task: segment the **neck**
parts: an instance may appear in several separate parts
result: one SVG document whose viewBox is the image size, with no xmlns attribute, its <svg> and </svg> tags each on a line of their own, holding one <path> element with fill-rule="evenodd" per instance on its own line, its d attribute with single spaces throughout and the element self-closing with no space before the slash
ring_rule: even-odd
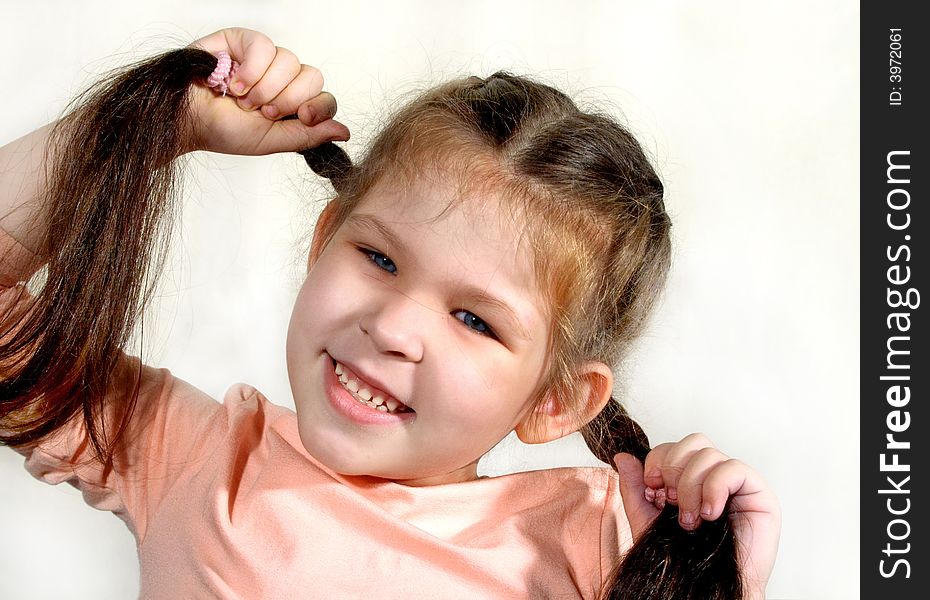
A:
<svg viewBox="0 0 930 600">
<path fill-rule="evenodd" d="M 445 474 L 413 479 L 398 479 L 393 481 L 398 484 L 413 487 L 421 487 L 455 483 L 462 483 L 477 480 L 477 466 L 478 460 L 475 461 L 458 469 L 449 473 Z"/>
</svg>

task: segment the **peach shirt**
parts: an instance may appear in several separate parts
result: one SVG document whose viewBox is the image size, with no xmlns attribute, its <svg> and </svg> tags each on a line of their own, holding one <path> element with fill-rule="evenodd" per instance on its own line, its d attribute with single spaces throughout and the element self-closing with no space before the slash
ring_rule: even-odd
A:
<svg viewBox="0 0 930 600">
<path fill-rule="evenodd" d="M 136 357 L 123 356 L 114 385 L 125 385 L 141 365 L 143 376 L 130 447 L 120 455 L 113 470 L 106 471 L 90 457 L 82 422 L 75 420 L 36 447 L 19 449 L 32 476 L 54 485 L 65 481 L 80 489 L 87 504 L 119 515 L 135 536 L 139 556 L 142 598 L 441 598 L 484 599 L 593 598 L 620 551 L 629 548 L 631 537 L 620 499 L 616 472 L 608 468 L 560 468 L 519 473 L 430 487 L 409 487 L 373 477 L 339 475 L 314 459 L 300 443 L 295 412 L 270 403 L 259 391 L 245 384 L 234 384 L 226 393 L 222 404 L 166 370 L 142 365 Z M 0 317 L 35 268 L 33 256 L 0 228 Z"/>
</svg>

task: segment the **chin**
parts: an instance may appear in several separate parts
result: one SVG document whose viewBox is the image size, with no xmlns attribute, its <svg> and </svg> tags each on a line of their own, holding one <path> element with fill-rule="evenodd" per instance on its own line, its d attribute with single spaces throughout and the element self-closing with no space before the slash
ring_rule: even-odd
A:
<svg viewBox="0 0 930 600">
<path fill-rule="evenodd" d="M 338 474 L 352 476 L 366 475 L 381 476 L 371 473 L 373 466 L 370 459 L 356 447 L 349 444 L 342 440 L 332 438 L 330 432 L 324 431 L 312 426 L 298 415 L 298 430 L 301 443 L 307 452 L 330 470 Z"/>
<path fill-rule="evenodd" d="M 327 439 L 325 432 L 321 432 L 311 427 L 303 427 L 299 421 L 298 427 L 300 439 L 305 450 L 319 462 L 332 471 L 341 475 L 350 476 L 367 476 L 390 480 L 417 478 L 418 474 L 387 472 L 372 463 L 371 458 L 355 448 L 349 447 L 344 443 L 338 443 Z"/>
</svg>

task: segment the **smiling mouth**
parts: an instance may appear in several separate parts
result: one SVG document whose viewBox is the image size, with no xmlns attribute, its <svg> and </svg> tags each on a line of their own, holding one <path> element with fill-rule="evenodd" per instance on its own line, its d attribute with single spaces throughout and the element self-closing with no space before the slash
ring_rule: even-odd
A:
<svg viewBox="0 0 930 600">
<path fill-rule="evenodd" d="M 373 409 L 390 414 L 411 413 L 416 412 L 395 398 L 367 383 L 342 364 L 331 358 L 336 377 L 342 386 L 359 402 Z"/>
</svg>

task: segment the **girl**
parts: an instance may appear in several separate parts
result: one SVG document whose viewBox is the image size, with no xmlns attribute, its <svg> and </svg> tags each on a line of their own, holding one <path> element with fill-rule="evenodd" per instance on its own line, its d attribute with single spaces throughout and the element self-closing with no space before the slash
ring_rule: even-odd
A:
<svg viewBox="0 0 930 600">
<path fill-rule="evenodd" d="M 644 323 L 668 268 L 669 240 L 661 183 L 632 136 L 608 118 L 581 112 L 566 96 L 547 86 L 504 73 L 449 82 L 414 100 L 394 117 L 356 166 L 333 142 L 349 139 L 319 73 L 257 32 L 229 28 L 136 66 L 106 81 L 54 127 L 42 129 L 2 149 L 5 157 L 24 155 L 31 170 L 2 180 L 2 324 L 1 439 L 25 455 L 30 472 L 51 484 L 66 480 L 81 488 L 88 503 L 123 517 L 138 541 L 144 597 L 361 597 L 376 593 L 393 597 L 762 598 L 774 559 L 781 517 L 773 493 L 751 468 L 724 455 L 699 433 L 650 450 L 644 434 L 611 397 L 614 365 Z M 165 370 L 154 369 L 121 352 L 152 289 L 179 156 L 195 149 L 248 155 L 300 150 L 313 169 L 331 180 L 338 195 L 317 220 L 305 280 L 294 308 L 287 341 L 288 370 L 298 414 L 272 405 L 256 389 L 241 385 L 229 389 L 222 406 Z M 580 430 L 596 456 L 618 469 L 567 468 L 479 479 L 476 462 L 512 430 L 526 443 L 546 442 Z M 33 299 L 22 285 L 45 262 L 48 280 Z"/>
</svg>

